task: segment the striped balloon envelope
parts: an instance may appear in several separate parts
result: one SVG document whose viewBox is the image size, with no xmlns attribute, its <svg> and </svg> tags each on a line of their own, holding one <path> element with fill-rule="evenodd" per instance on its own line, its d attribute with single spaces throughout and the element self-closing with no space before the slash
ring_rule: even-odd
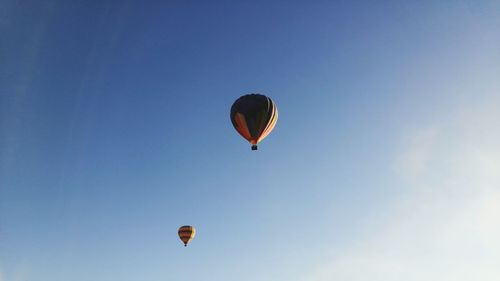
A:
<svg viewBox="0 0 500 281">
<path fill-rule="evenodd" d="M 178 230 L 178 234 L 180 239 L 184 244 L 184 246 L 187 246 L 190 241 L 195 237 L 196 231 L 194 227 L 187 225 L 183 226 L 181 226 Z"/>
<path fill-rule="evenodd" d="M 233 125 L 237 132 L 252 145 L 252 150 L 257 150 L 257 144 L 261 141 L 272 131 L 276 124 L 278 117 L 278 111 L 275 103 L 267 96 L 259 94 L 248 94 L 237 99 L 233 104 L 231 108 L 230 117 Z"/>
</svg>

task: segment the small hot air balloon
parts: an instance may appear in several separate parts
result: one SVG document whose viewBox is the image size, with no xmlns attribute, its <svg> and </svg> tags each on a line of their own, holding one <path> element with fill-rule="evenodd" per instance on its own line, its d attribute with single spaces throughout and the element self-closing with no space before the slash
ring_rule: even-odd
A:
<svg viewBox="0 0 500 281">
<path fill-rule="evenodd" d="M 260 94 L 248 94 L 237 99 L 233 104 L 231 108 L 230 117 L 233 125 L 239 134 L 249 141 L 252 146 L 252 150 L 257 150 L 257 144 L 267 136 L 272 131 L 276 124 L 278 117 L 278 111 L 276 105 L 270 98 Z"/>
<path fill-rule="evenodd" d="M 188 246 L 186 245 L 195 237 L 196 231 L 194 227 L 187 225 L 183 226 L 181 226 L 178 231 L 178 234 L 180 239 L 184 244 L 184 246 Z"/>
</svg>

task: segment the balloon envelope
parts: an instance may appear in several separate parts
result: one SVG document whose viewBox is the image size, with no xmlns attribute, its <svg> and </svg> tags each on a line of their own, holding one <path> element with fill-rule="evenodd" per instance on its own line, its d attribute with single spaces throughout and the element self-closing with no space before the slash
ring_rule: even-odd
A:
<svg viewBox="0 0 500 281">
<path fill-rule="evenodd" d="M 248 94 L 250 95 L 245 95 L 237 99 L 233 104 L 231 108 L 230 116 L 233 126 L 240 135 L 252 144 L 252 150 L 257 150 L 257 144 L 262 140 L 272 131 L 276 124 L 278 117 L 278 111 L 276 105 L 269 97 L 259 94 Z"/>
<path fill-rule="evenodd" d="M 187 225 L 183 226 L 181 226 L 178 230 L 178 234 L 180 239 L 184 244 L 184 246 L 188 246 L 186 245 L 195 237 L 196 231 L 194 227 Z"/>
</svg>

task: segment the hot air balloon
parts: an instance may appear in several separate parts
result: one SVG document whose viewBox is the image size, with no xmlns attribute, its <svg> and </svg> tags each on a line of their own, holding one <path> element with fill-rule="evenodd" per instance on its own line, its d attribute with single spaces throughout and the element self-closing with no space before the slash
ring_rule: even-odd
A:
<svg viewBox="0 0 500 281">
<path fill-rule="evenodd" d="M 186 245 L 195 237 L 196 231 L 194 227 L 187 225 L 183 226 L 181 226 L 178 230 L 178 234 L 180 239 L 184 244 L 184 246 L 188 246 Z"/>
<path fill-rule="evenodd" d="M 257 144 L 267 136 L 274 128 L 278 118 L 278 111 L 276 105 L 270 98 L 260 94 L 249 94 L 241 97 L 236 100 L 231 107 L 230 117 L 234 127 L 240 135 L 250 142 L 252 150 L 257 150 Z"/>
</svg>

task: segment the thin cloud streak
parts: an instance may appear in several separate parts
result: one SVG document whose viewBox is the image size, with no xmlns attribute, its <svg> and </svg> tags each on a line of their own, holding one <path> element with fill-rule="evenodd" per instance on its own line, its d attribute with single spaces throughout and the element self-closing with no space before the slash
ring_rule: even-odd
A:
<svg viewBox="0 0 500 281">
<path fill-rule="evenodd" d="M 372 216 L 371 219 L 380 220 L 375 228 L 366 230 L 365 240 L 317 268 L 306 280 L 312 281 L 341 280 L 355 281 L 360 280 L 439 280 L 460 281 L 478 280 L 487 281 L 500 280 L 500 241 L 500 165 L 500 113 L 493 109 L 499 107 L 489 104 L 477 107 L 483 110 L 459 110 L 451 120 L 431 124 L 402 139 L 406 147 L 395 156 L 395 174 L 400 178 L 401 186 L 405 191 L 390 208 L 391 217 L 383 217 Z"/>
</svg>

